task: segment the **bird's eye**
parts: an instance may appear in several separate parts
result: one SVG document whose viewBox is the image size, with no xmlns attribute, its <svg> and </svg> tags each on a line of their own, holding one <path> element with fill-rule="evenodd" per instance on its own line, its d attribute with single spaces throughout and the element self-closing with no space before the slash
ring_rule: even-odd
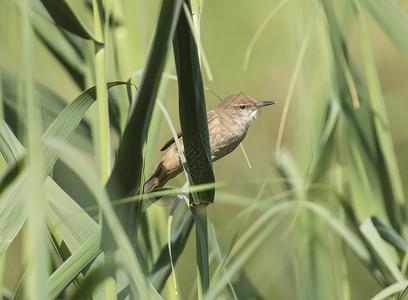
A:
<svg viewBox="0 0 408 300">
<path fill-rule="evenodd" d="M 239 106 L 241 110 L 244 110 L 246 107 L 246 105 L 241 105 Z"/>
</svg>

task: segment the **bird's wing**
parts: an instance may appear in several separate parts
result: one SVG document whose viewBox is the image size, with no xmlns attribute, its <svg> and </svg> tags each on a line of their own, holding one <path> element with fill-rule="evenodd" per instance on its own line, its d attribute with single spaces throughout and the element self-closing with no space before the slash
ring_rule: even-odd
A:
<svg viewBox="0 0 408 300">
<path fill-rule="evenodd" d="M 164 151 L 170 147 L 175 141 L 174 137 L 172 138 L 166 142 L 162 148 L 161 147 L 160 151 Z M 181 131 L 180 130 L 177 134 L 177 136 L 179 139 L 182 135 Z"/>
<path fill-rule="evenodd" d="M 207 113 L 207 123 L 209 123 L 218 117 L 217 113 L 213 110 L 212 110 Z M 164 151 L 167 149 L 175 142 L 174 137 L 173 137 L 164 144 L 164 145 L 160 150 L 160 151 Z M 181 131 L 180 130 L 177 134 L 177 136 L 179 139 L 182 135 Z"/>
</svg>

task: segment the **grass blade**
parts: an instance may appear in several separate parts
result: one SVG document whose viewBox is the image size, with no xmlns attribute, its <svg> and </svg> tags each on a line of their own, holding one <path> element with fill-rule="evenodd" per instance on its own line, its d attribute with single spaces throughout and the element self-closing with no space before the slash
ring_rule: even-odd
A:
<svg viewBox="0 0 408 300">
<path fill-rule="evenodd" d="M 378 265 L 384 275 L 385 278 L 388 282 L 390 284 L 395 282 L 404 280 L 404 276 L 402 275 L 389 250 L 386 246 L 384 242 L 381 238 L 373 223 L 371 219 L 367 219 L 360 227 L 360 229 L 372 248 L 373 249 L 374 257 L 377 261 L 376 265 Z"/>
<path fill-rule="evenodd" d="M 58 138 L 63 140 L 67 140 L 76 128 L 86 112 L 96 99 L 96 87 L 92 87 L 83 92 L 60 113 L 51 125 L 46 131 L 43 136 L 43 140 L 53 137 Z M 46 173 L 50 172 L 59 154 L 57 150 L 50 147 L 45 150 L 44 157 L 45 167 Z M 119 85 L 128 84 L 124 82 L 117 81 L 115 82 L 109 82 L 107 85 L 108 88 Z"/>
<path fill-rule="evenodd" d="M 58 248 L 58 253 L 64 261 L 66 259 L 97 232 L 100 230 L 100 226 L 68 195 L 62 190 L 60 186 L 53 181 L 50 177 L 47 178 L 44 185 L 44 188 L 50 200 L 47 211 L 47 216 L 49 229 L 55 244 Z"/>
<path fill-rule="evenodd" d="M 120 221 L 113 208 L 110 200 L 105 190 L 102 186 L 95 172 L 90 164 L 83 155 L 82 155 L 75 149 L 67 144 L 62 143 L 54 139 L 47 139 L 46 141 L 49 146 L 57 148 L 57 151 L 62 152 L 61 159 L 71 161 L 74 170 L 86 184 L 95 197 L 104 215 L 104 219 L 112 232 L 115 232 L 114 239 L 127 262 L 124 266 L 127 273 L 128 273 L 131 289 L 133 296 L 139 295 L 143 299 L 153 298 L 158 298 L 158 294 L 146 279 L 144 275 L 131 243 L 122 226 Z"/>
<path fill-rule="evenodd" d="M 374 296 L 371 300 L 378 300 L 389 299 L 389 297 L 404 290 L 408 285 L 408 280 L 403 280 L 405 281 L 398 282 L 394 284 L 390 285 Z M 402 294 L 405 294 L 404 297 L 398 298 L 398 300 L 407 299 L 405 292 Z"/>
<path fill-rule="evenodd" d="M 384 222 L 384 221 L 377 217 L 371 217 L 373 224 L 380 235 L 383 239 L 389 243 L 396 249 L 405 254 L 408 248 L 408 243 L 390 226 Z"/>
<path fill-rule="evenodd" d="M 81 90 L 85 89 L 84 84 L 84 78 L 85 68 L 84 61 L 80 54 L 76 50 L 68 38 L 58 31 L 57 32 L 53 26 L 50 26 L 49 22 L 35 12 L 30 13 L 30 21 L 36 34 L 53 55 L 54 55 L 71 75 Z"/>
<path fill-rule="evenodd" d="M 146 139 L 150 120 L 167 52 L 171 40 L 173 36 L 178 18 L 181 10 L 182 0 L 171 0 L 163 2 L 149 54 L 143 73 L 136 98 L 131 107 L 127 124 L 122 138 L 117 157 L 112 173 L 107 184 L 107 188 L 110 194 L 114 196 L 113 198 L 120 198 L 126 195 L 136 187 L 140 183 L 142 167 L 143 155 L 142 149 Z"/>
<path fill-rule="evenodd" d="M 24 223 L 26 215 L 23 211 L 22 196 L 25 190 L 24 182 L 26 175 L 22 174 L 20 178 L 13 183 L 0 197 L 0 229 L 3 239 L 0 244 L 0 256 L 6 250 Z M 95 86 L 85 91 L 79 96 L 61 112 L 44 134 L 42 138 L 44 140 L 51 137 L 55 137 L 65 140 L 69 138 L 89 107 L 95 101 Z M 0 150 L 8 162 L 11 162 L 23 154 L 23 148 L 3 120 L 0 124 Z M 48 174 L 52 169 L 59 155 L 59 151 L 50 147 L 46 147 L 43 156 L 43 164 L 44 175 Z M 112 86 L 125 83 L 119 82 L 114 82 L 107 85 Z"/>
<path fill-rule="evenodd" d="M 196 42 L 192 34 L 187 18 L 185 14 L 181 14 L 179 20 L 175 36 L 173 42 L 173 46 L 178 80 L 179 92 L 179 107 L 181 128 L 183 136 L 184 148 L 188 170 L 186 170 L 191 178 L 190 184 L 205 184 L 214 182 L 208 127 L 203 85 L 199 60 L 198 55 Z M 197 263 L 199 279 L 199 297 L 207 292 L 209 287 L 209 268 L 208 245 L 207 204 L 213 203 L 215 191 L 212 187 L 211 189 L 197 193 L 197 199 L 194 193 L 191 195 L 194 200 L 190 199 L 190 203 L 196 206 L 191 208 L 195 220 L 196 228 L 196 243 Z M 191 15 L 190 0 L 184 1 L 188 6 L 188 11 Z"/>
<path fill-rule="evenodd" d="M 212 166 L 205 102 L 203 85 L 200 67 L 197 52 L 196 44 L 192 35 L 185 15 L 181 13 L 174 41 L 174 52 L 178 79 L 180 120 L 187 164 L 193 184 L 201 184 L 214 182 L 214 176 Z M 198 193 L 199 203 L 194 200 L 195 204 L 203 203 L 212 203 L 214 198 L 214 189 Z"/>
<path fill-rule="evenodd" d="M 339 104 L 335 101 L 331 101 L 328 107 L 324 126 L 323 127 L 323 131 L 321 134 L 321 139 L 317 151 L 316 150 L 312 161 L 309 166 L 308 175 L 308 182 L 316 182 L 320 181 L 329 169 L 332 155 L 335 145 L 336 147 L 335 138 L 336 130 L 337 126 L 337 122 L 340 115 L 340 108 Z"/>
<path fill-rule="evenodd" d="M 92 298 L 92 294 L 96 287 L 110 277 L 115 277 L 115 272 L 118 267 L 116 263 L 108 260 L 106 264 L 97 266 L 93 270 L 89 272 L 85 278 L 80 284 L 70 298 L 70 299 L 75 300 L 82 299 L 84 300 Z"/>
<path fill-rule="evenodd" d="M 328 25 L 330 41 L 331 42 L 334 62 L 334 73 L 339 102 L 341 103 L 342 111 L 345 117 L 345 145 L 348 151 L 347 155 L 350 159 L 348 170 L 350 181 L 352 205 L 359 220 L 362 221 L 373 215 L 379 216 L 390 222 L 397 231 L 401 231 L 401 209 L 399 209 L 400 193 L 398 187 L 398 182 L 391 182 L 396 176 L 394 167 L 388 162 L 393 159 L 385 156 L 393 156 L 388 143 L 383 144 L 379 135 L 384 134 L 388 125 L 385 118 L 379 118 L 376 111 L 371 108 L 372 100 L 361 78 L 348 50 L 347 45 L 343 37 L 343 33 L 338 21 L 332 1 L 321 0 Z M 360 106 L 356 107 L 352 100 L 354 91 L 350 91 L 352 86 L 356 88 Z M 347 70 L 349 70 L 351 79 L 347 80 Z M 382 126 L 381 132 L 377 132 L 377 126 Z M 377 108 L 381 109 L 382 105 L 377 102 Z M 350 85 L 350 80 L 354 81 L 354 85 Z"/>
<path fill-rule="evenodd" d="M 155 288 L 160 292 L 163 288 L 166 282 L 168 277 L 171 273 L 171 262 L 168 247 L 172 247 L 172 259 L 174 264 L 180 256 L 185 246 L 194 222 L 192 214 L 189 211 L 187 205 L 181 205 L 181 210 L 175 220 L 173 225 L 171 229 L 171 245 L 163 247 L 158 258 L 155 263 L 149 275 L 149 278 Z"/>
<path fill-rule="evenodd" d="M 384 170 L 386 174 L 387 185 L 389 186 L 390 201 L 385 202 L 388 208 L 389 216 L 393 222 L 395 227 L 399 229 L 405 230 L 404 235 L 408 238 L 408 233 L 405 224 L 402 224 L 407 218 L 405 210 L 400 208 L 405 205 L 405 200 L 403 188 L 397 161 L 390 132 L 388 119 L 386 113 L 384 101 L 374 59 L 368 37 L 367 29 L 360 11 L 356 11 L 360 32 L 360 39 L 363 58 L 367 78 L 367 82 L 370 102 L 373 113 L 372 117 L 376 136 L 378 140 L 378 149 L 384 162 Z M 379 1 L 376 6 L 384 5 L 385 1 Z M 406 18 L 405 29 L 408 29 L 408 21 Z M 387 18 L 390 20 L 396 20 L 393 18 Z M 408 47 L 406 52 L 408 55 Z M 391 0 L 389 3 L 392 4 Z"/>
<path fill-rule="evenodd" d="M 94 259 L 100 254 L 99 244 L 101 237 L 100 230 L 94 234 L 83 244 L 48 278 L 48 299 L 56 299 L 58 296 L 81 271 Z"/>
<path fill-rule="evenodd" d="M 97 39 L 94 35 L 82 22 L 73 11 L 70 7 L 65 0 L 40 0 L 48 12 L 46 15 L 42 10 L 38 11 L 45 17 L 58 26 L 76 35 L 85 39 L 90 39 L 94 41 L 99 44 L 103 44 L 104 43 Z M 37 3 L 32 4 L 34 7 L 40 5 Z"/>
<path fill-rule="evenodd" d="M 407 300 L 408 298 L 408 282 L 406 282 L 407 286 L 404 290 L 400 295 L 397 300 Z"/>
<path fill-rule="evenodd" d="M 398 5 L 394 0 L 379 0 L 375 1 L 365 0 L 358 0 L 368 11 L 372 16 L 377 23 L 383 30 L 386 35 L 405 57 L 408 60 L 408 40 L 400 37 L 408 36 L 408 19 L 404 12 Z"/>
</svg>

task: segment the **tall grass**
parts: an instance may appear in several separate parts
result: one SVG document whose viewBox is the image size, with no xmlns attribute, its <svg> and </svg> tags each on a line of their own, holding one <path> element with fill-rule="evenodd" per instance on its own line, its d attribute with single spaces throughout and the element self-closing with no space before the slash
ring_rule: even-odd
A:
<svg viewBox="0 0 408 300">
<path fill-rule="evenodd" d="M 63 0 L 26 1 L 8 0 L 0 3 L 1 17 L 17 15 L 18 31 L 9 32 L 5 21 L 0 20 L 0 40 L 14 33 L 22 52 L 5 45 L 0 64 L 1 95 L 0 150 L 3 158 L 0 185 L 0 270 L 6 280 L 2 292 L 4 298 L 92 298 L 147 299 L 153 298 L 248 299 L 276 298 L 295 299 L 406 299 L 408 228 L 400 161 L 396 155 L 370 33 L 374 22 L 404 58 L 408 57 L 407 43 L 401 38 L 408 29 L 408 20 L 403 10 L 393 1 L 344 0 L 284 1 L 275 4 L 256 24 L 237 67 L 249 73 L 256 60 L 258 43 L 269 38 L 264 33 L 280 15 L 289 14 L 290 25 L 285 33 L 289 37 L 291 60 L 285 74 L 287 90 L 279 104 L 282 110 L 280 123 L 273 138 L 277 142 L 253 165 L 266 168 L 267 175 L 249 175 L 253 170 L 242 169 L 229 181 L 215 180 L 210 154 L 206 124 L 206 101 L 203 86 L 223 82 L 211 58 L 217 45 L 205 43 L 202 22 L 206 14 L 216 13 L 201 1 L 163 0 L 157 8 L 151 2 L 95 0 L 69 4 Z M 187 151 L 183 160 L 187 182 L 182 188 L 164 188 L 145 195 L 136 193 L 154 166 L 164 116 L 174 135 L 177 128 L 172 102 L 166 107 L 162 104 L 175 87 L 178 91 L 178 113 Z M 49 82 L 38 76 L 37 60 L 43 60 L 41 73 L 55 68 L 64 74 Z M 18 246 L 23 252 L 23 263 L 14 265 L 10 262 L 21 257 L 11 251 Z M 17 267 L 21 268 L 12 284 L 6 278 Z M 157 9 L 156 22 L 142 12 Z M 291 148 L 288 142 L 297 131 L 301 133 Z M 195 166 L 197 156 L 204 161 L 199 170 Z M 259 149 L 249 143 L 244 146 L 250 152 Z M 352 42 L 352 34 L 357 36 L 358 44 Z M 258 133 L 267 137 L 271 130 Z M 260 119 L 268 119 L 266 110 Z M 207 78 L 200 74 L 202 65 Z M 249 190 L 240 194 L 241 187 Z"/>
</svg>

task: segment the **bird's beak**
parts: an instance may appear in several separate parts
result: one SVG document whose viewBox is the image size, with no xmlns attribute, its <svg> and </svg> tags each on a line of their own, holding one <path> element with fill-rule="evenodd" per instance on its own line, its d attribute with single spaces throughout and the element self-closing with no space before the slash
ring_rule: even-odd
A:
<svg viewBox="0 0 408 300">
<path fill-rule="evenodd" d="M 263 107 L 266 106 L 272 105 L 278 103 L 274 101 L 260 101 L 258 102 L 257 102 L 255 106 L 257 107 L 255 108 L 259 108 L 258 109 Z"/>
</svg>

